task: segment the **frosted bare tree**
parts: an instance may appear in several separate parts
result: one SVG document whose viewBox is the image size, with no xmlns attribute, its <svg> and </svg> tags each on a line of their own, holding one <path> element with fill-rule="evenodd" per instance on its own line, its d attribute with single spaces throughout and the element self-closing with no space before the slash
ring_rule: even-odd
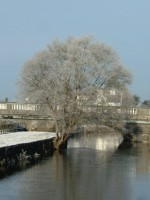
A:
<svg viewBox="0 0 150 200">
<path fill-rule="evenodd" d="M 43 50 L 39 52 L 24 64 L 21 72 L 21 76 L 19 84 L 23 99 L 27 97 L 33 102 L 47 105 L 50 110 L 53 119 L 55 123 L 56 131 L 57 132 L 61 133 L 62 137 L 69 134 L 80 122 L 81 125 L 83 117 L 85 120 L 85 110 L 95 99 L 95 92 L 99 89 L 111 87 L 120 88 L 124 87 L 131 82 L 132 75 L 123 67 L 117 54 L 111 47 L 101 42 L 97 41 L 92 36 L 83 36 L 78 38 L 70 37 L 67 40 L 63 42 L 56 40 L 50 44 Z"/>
</svg>

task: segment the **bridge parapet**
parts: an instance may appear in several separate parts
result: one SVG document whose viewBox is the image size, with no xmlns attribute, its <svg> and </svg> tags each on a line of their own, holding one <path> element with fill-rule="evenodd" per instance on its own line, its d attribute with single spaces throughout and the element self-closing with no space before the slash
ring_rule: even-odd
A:
<svg viewBox="0 0 150 200">
<path fill-rule="evenodd" d="M 42 107 L 38 104 L 25 103 L 9 102 L 0 102 L 0 117 L 3 118 L 4 117 L 8 118 L 10 117 L 11 118 L 16 115 L 17 116 L 24 118 L 24 116 L 30 116 L 28 115 L 35 116 L 39 116 L 41 115 L 49 117 L 48 109 L 45 109 L 43 105 Z"/>
</svg>

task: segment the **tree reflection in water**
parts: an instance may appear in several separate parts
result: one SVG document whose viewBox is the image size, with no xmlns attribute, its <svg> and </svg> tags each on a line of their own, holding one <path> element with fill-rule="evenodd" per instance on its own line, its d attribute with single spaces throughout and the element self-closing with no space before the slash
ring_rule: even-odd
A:
<svg viewBox="0 0 150 200">
<path fill-rule="evenodd" d="M 50 157 L 46 160 L 38 163 L 27 169 L 15 174 L 9 178 L 1 179 L 0 183 L 1 199 L 2 200 L 8 199 L 15 200 L 23 199 L 21 200 L 50 200 L 48 199 L 56 200 L 84 200 L 82 199 L 91 200 L 127 200 L 148 199 L 149 195 L 148 187 L 150 183 L 150 156 L 149 152 L 150 148 L 149 145 L 141 145 L 139 144 L 129 149 L 117 150 L 117 148 L 110 148 L 103 150 L 94 149 L 93 145 L 89 148 L 81 146 L 75 148 L 77 141 L 74 144 L 72 140 L 67 151 L 61 153 L 57 151 Z M 8 187 L 9 189 L 9 195 L 8 192 Z M 94 144 L 94 139 L 92 139 Z M 96 140 L 95 144 L 97 144 Z"/>
</svg>

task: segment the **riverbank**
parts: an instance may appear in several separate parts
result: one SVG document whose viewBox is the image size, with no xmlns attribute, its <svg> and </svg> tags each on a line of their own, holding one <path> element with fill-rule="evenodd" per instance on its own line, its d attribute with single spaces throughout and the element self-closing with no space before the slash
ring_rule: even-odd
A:
<svg viewBox="0 0 150 200">
<path fill-rule="evenodd" d="M 4 134 L 0 135 L 0 170 L 2 170 L 5 168 L 11 168 L 15 166 L 18 162 L 26 160 L 31 161 L 36 159 L 46 154 L 48 154 L 53 151 L 53 140 L 56 136 L 56 134 L 52 132 L 29 132 L 25 131 L 27 132 L 16 132 Z"/>
<path fill-rule="evenodd" d="M 14 145 L 18 145 L 25 144 L 38 141 L 44 140 L 51 139 L 55 137 L 56 137 L 56 133 L 52 132 L 36 132 L 30 131 L 27 131 L 23 132 L 14 132 L 5 134 L 1 134 L 0 137 L 0 148 L 5 147 L 9 147 Z"/>
</svg>

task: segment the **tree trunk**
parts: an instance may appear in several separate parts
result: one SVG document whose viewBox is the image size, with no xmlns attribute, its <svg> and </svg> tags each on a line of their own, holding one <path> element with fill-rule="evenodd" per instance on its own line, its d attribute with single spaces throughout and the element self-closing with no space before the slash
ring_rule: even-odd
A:
<svg viewBox="0 0 150 200">
<path fill-rule="evenodd" d="M 61 136 L 57 135 L 58 136 L 54 138 L 53 142 L 53 146 L 55 150 L 66 150 L 67 148 L 67 142 L 68 138 L 66 134 L 62 134 Z"/>
</svg>

